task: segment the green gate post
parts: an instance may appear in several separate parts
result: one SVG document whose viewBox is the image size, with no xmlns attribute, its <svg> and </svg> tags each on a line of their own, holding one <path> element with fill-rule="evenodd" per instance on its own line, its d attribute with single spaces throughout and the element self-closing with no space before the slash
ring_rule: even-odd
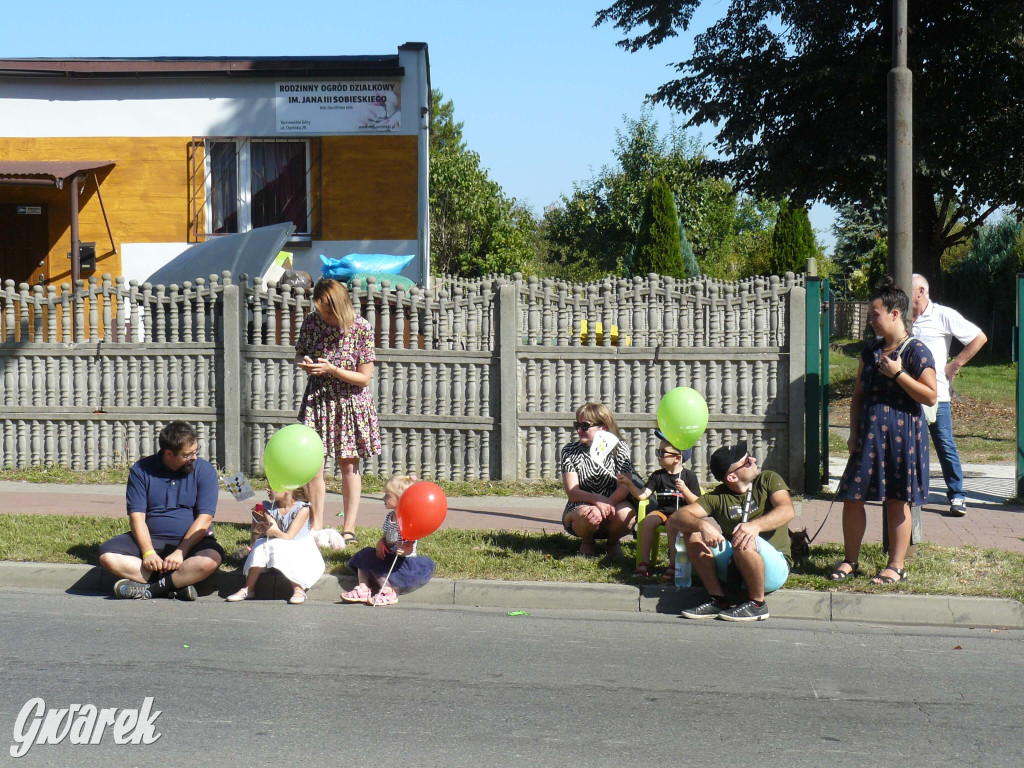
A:
<svg viewBox="0 0 1024 768">
<path fill-rule="evenodd" d="M 1016 494 L 1019 499 L 1024 498 L 1024 406 L 1024 381 L 1021 374 L 1021 362 L 1024 357 L 1024 334 L 1022 330 L 1024 326 L 1024 273 L 1017 273 L 1016 308 L 1017 312 L 1012 349 L 1012 356 L 1017 365 L 1016 384 L 1016 440 L 1017 444 L 1016 455 Z"/>
<path fill-rule="evenodd" d="M 821 392 L 820 396 L 821 410 L 821 435 L 822 481 L 825 486 L 830 481 L 829 467 L 830 454 L 829 447 L 830 415 L 829 407 L 830 391 L 830 349 L 831 327 L 831 296 L 829 279 L 825 278 L 821 281 L 822 292 L 821 335 Z"/>
<path fill-rule="evenodd" d="M 821 474 L 820 468 L 821 408 L 821 388 L 820 377 L 821 363 L 820 344 L 821 282 L 820 277 L 810 275 L 806 276 L 806 297 L 805 388 L 805 493 L 811 495 L 820 492 Z"/>
</svg>

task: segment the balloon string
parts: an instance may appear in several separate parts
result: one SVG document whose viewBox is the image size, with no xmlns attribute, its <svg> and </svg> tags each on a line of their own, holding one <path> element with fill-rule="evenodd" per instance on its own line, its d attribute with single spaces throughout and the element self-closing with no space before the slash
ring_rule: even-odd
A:
<svg viewBox="0 0 1024 768">
<path fill-rule="evenodd" d="M 381 593 L 387 587 L 390 576 L 392 573 L 397 562 L 398 556 L 397 554 L 393 554 L 393 560 L 388 572 L 382 584 L 380 591 Z"/>
</svg>

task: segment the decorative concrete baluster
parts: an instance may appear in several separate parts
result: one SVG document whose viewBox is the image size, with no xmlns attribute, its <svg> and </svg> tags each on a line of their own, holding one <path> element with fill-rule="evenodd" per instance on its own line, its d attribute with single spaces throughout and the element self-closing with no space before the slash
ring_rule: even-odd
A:
<svg viewBox="0 0 1024 768">
<path fill-rule="evenodd" d="M 19 325 L 17 341 L 22 344 L 27 344 L 30 340 L 31 317 L 30 294 L 30 287 L 26 282 L 19 284 L 18 298 L 19 316 Z"/>
<path fill-rule="evenodd" d="M 7 343 L 15 341 L 16 335 L 14 331 L 15 325 L 15 314 L 14 310 L 15 300 L 15 284 L 13 280 L 8 279 L 3 282 L 3 312 L 0 316 L 0 343 Z"/>
<path fill-rule="evenodd" d="M 266 408 L 267 378 L 265 368 L 266 361 L 259 358 L 253 358 L 250 376 L 250 408 L 257 410 L 262 410 Z"/>
<path fill-rule="evenodd" d="M 721 401 L 720 411 L 724 414 L 735 415 L 735 395 L 734 374 L 735 362 L 730 359 L 724 359 L 719 364 L 721 375 Z"/>
<path fill-rule="evenodd" d="M 752 366 L 752 361 L 740 360 L 735 362 L 738 377 L 737 390 L 738 395 L 736 408 L 739 413 L 745 416 L 751 414 L 752 410 L 751 403 L 751 390 L 749 376 Z"/>
<path fill-rule="evenodd" d="M 786 411 L 786 404 L 778 402 L 778 383 L 779 365 L 778 361 L 768 361 L 768 367 L 767 386 L 768 388 L 766 413 L 781 413 Z"/>
<path fill-rule="evenodd" d="M 28 436 L 29 432 L 29 426 L 23 419 L 16 422 L 16 460 L 15 467 L 20 468 L 28 468 L 30 460 Z"/>
<path fill-rule="evenodd" d="M 466 392 L 464 414 L 470 417 L 476 417 L 480 415 L 480 404 L 482 401 L 482 393 L 480 389 L 480 381 L 479 366 L 474 362 L 470 362 L 467 366 L 467 371 Z"/>
<path fill-rule="evenodd" d="M 3 465 L 5 469 L 10 469 L 15 467 L 15 461 L 17 453 L 16 448 L 16 427 L 10 424 L 3 432 Z"/>
<path fill-rule="evenodd" d="M 779 297 L 779 290 L 780 286 L 778 276 L 772 275 L 769 279 L 769 298 L 768 302 L 769 312 L 769 344 L 780 347 L 784 346 L 784 320 L 782 316 L 782 309 Z"/>
<path fill-rule="evenodd" d="M 29 438 L 29 453 L 27 466 L 33 467 L 41 465 L 41 452 L 42 448 L 41 441 L 41 436 L 42 432 L 39 428 L 40 422 L 36 420 L 31 420 L 27 426 Z"/>
<path fill-rule="evenodd" d="M 403 439 L 395 439 L 393 442 L 393 474 L 409 474 L 411 468 L 409 466 L 406 453 L 406 441 Z"/>
<path fill-rule="evenodd" d="M 436 326 L 434 314 L 435 301 L 428 294 L 424 292 L 422 296 L 422 317 L 420 318 L 422 330 L 422 340 L 413 342 L 414 348 L 421 348 L 426 350 L 439 349 L 440 346 L 436 337 Z M 413 323 L 418 322 L 414 314 Z M 414 288 L 414 293 L 418 289 Z"/>
<path fill-rule="evenodd" d="M 43 456 L 42 461 L 44 466 L 51 467 L 57 465 L 57 425 L 53 420 L 48 420 L 43 423 Z"/>
<path fill-rule="evenodd" d="M 632 318 L 631 323 L 632 345 L 641 347 L 656 346 L 652 341 L 647 321 L 646 303 L 643 293 L 643 279 L 639 276 L 633 276 L 631 286 L 631 302 Z"/>
<path fill-rule="evenodd" d="M 454 479 L 451 463 L 451 451 L 452 439 L 450 433 L 443 434 L 438 438 L 436 477 L 440 479 Z"/>
</svg>

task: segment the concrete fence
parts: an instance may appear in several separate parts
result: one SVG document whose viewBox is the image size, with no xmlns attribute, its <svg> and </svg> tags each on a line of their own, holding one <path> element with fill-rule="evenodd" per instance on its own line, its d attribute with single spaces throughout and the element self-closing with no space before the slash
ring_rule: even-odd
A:
<svg viewBox="0 0 1024 768">
<path fill-rule="evenodd" d="M 576 406 L 588 401 L 605 402 L 614 412 L 640 472 L 656 469 L 655 411 L 662 394 L 678 385 L 692 386 L 706 398 L 711 414 L 708 431 L 699 443 L 692 463 L 704 477 L 709 454 L 723 443 L 746 438 L 757 457 L 798 486 L 803 475 L 805 296 L 801 278 L 789 275 L 727 283 L 704 279 L 681 281 L 657 277 L 599 281 L 584 285 L 500 275 L 476 280 L 440 278 L 430 290 L 401 291 L 372 281 L 351 291 L 357 308 L 376 331 L 378 361 L 371 384 L 381 417 L 384 453 L 363 463 L 364 471 L 387 474 L 405 471 L 443 480 L 557 478 L 560 447 L 576 437 L 570 426 Z M 181 286 L 154 286 L 92 278 L 75 292 L 7 284 L 0 294 L 0 466 L 7 468 L 60 464 L 82 471 L 130 462 L 156 450 L 156 432 L 170 419 L 185 419 L 198 426 L 202 454 L 227 471 L 261 472 L 263 447 L 275 430 L 294 421 L 306 375 L 294 366 L 294 340 L 311 303 L 305 293 L 224 274 Z"/>
</svg>

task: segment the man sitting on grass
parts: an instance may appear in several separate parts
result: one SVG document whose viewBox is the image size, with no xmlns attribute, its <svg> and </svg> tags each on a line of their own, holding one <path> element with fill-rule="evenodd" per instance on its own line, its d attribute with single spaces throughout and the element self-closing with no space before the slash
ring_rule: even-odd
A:
<svg viewBox="0 0 1024 768">
<path fill-rule="evenodd" d="M 675 534 L 685 536 L 686 548 L 694 569 L 711 598 L 700 606 L 680 612 L 683 617 L 691 619 L 717 618 L 729 621 L 761 621 L 769 617 L 764 594 L 780 589 L 788 577 L 790 557 L 789 521 L 796 515 L 787 484 L 777 473 L 761 470 L 744 441 L 732 446 L 724 446 L 713 453 L 709 462 L 711 473 L 722 484 L 669 517 L 667 525 Z M 741 579 L 746 584 L 747 598 L 733 605 L 727 598 L 724 584 Z M 727 578 L 733 566 L 738 573 L 734 579 Z"/>
<path fill-rule="evenodd" d="M 189 423 L 175 421 L 167 425 L 159 434 L 159 452 L 136 462 L 130 471 L 126 494 L 130 532 L 116 536 L 100 546 L 99 562 L 106 570 L 121 578 L 114 584 L 114 595 L 119 598 L 138 599 L 165 597 L 195 600 L 197 595 L 194 585 L 215 573 L 225 553 L 213 537 L 211 527 L 216 508 L 219 488 L 217 472 L 210 463 L 198 457 L 198 434 Z"/>
</svg>

